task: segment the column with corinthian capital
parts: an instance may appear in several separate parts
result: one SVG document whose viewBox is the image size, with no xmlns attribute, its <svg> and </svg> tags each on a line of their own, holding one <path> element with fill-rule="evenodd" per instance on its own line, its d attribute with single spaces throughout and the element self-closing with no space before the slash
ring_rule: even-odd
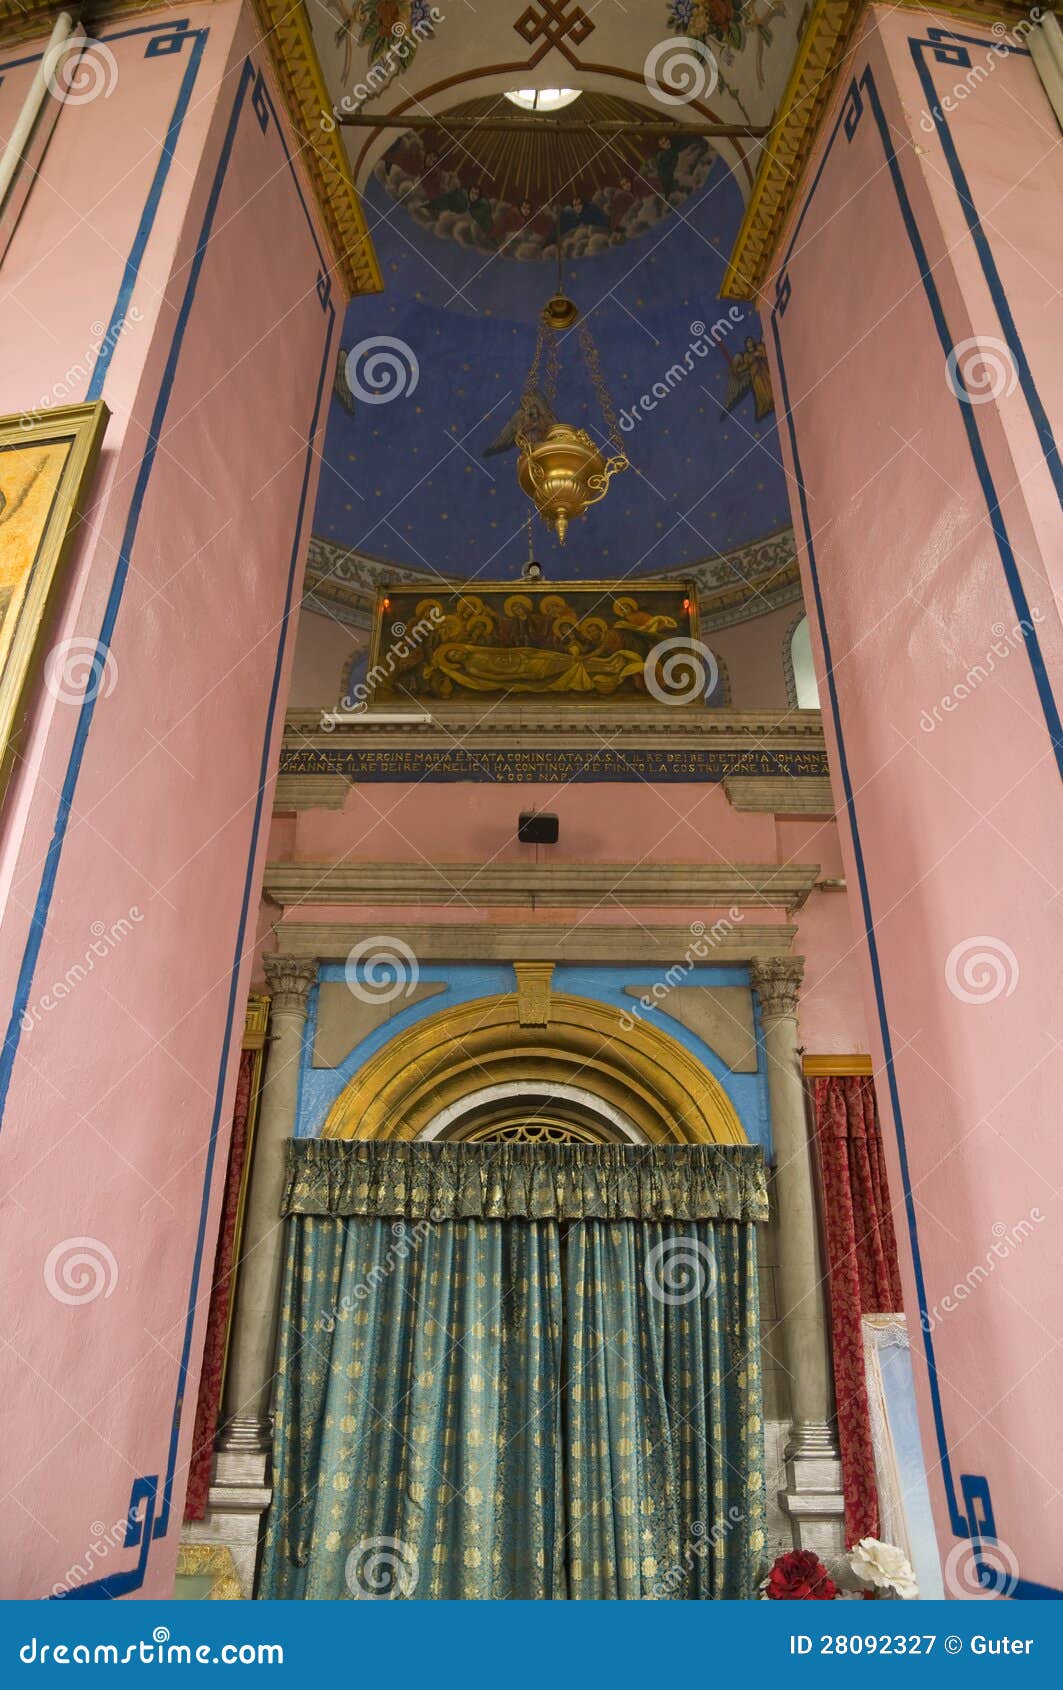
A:
<svg viewBox="0 0 1063 1690">
<path fill-rule="evenodd" d="M 268 1481 L 272 1431 L 270 1409 L 284 1233 L 279 1213 L 285 1173 L 285 1143 L 295 1132 L 301 1054 L 309 991 L 316 982 L 317 963 L 300 958 L 266 956 L 263 963 L 271 991 L 270 1042 L 266 1058 L 240 1247 L 232 1332 L 226 1375 L 223 1419 L 206 1519 L 184 1528 L 183 1541 L 225 1543 L 232 1551 L 245 1596 L 251 1596 L 262 1518 L 272 1496 Z"/>
<path fill-rule="evenodd" d="M 797 1003 L 804 965 L 801 957 L 779 956 L 753 961 L 750 979 L 759 1000 L 766 1060 L 775 1162 L 774 1181 L 778 1213 L 780 1318 L 790 1387 L 791 1423 L 786 1466 L 787 1485 L 779 1500 L 790 1520 L 795 1547 L 815 1550 L 821 1556 L 844 1550 L 844 1503 L 835 1422 L 825 1272 L 820 1249 L 818 1215 L 797 1035 Z"/>
</svg>

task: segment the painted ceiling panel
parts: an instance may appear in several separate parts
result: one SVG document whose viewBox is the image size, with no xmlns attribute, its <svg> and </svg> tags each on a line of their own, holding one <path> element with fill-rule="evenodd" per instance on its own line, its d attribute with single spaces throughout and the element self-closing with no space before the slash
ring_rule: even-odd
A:
<svg viewBox="0 0 1063 1690">
<path fill-rule="evenodd" d="M 386 560 L 451 575 L 512 578 L 528 555 L 528 502 L 517 486 L 513 423 L 534 351 L 537 314 L 556 281 L 553 262 L 524 262 L 507 254 L 513 244 L 493 223 L 499 195 L 472 217 L 458 187 L 443 182 L 434 198 L 455 195 L 451 218 L 412 214 L 373 176 L 364 197 L 385 283 L 384 294 L 357 298 L 348 309 L 314 527 L 319 536 Z M 565 264 L 565 284 L 590 324 L 632 466 L 570 533 L 565 548 L 534 518 L 533 549 L 550 579 L 669 573 L 759 538 L 788 522 L 786 491 L 755 313 L 716 297 L 743 208 L 738 184 L 720 157 L 699 160 L 671 159 L 655 179 L 650 162 L 643 167 L 660 204 L 640 233 L 613 226 L 602 199 L 616 184 L 572 182 L 558 199 L 566 252 L 594 252 Z M 603 445 L 606 429 L 574 333 L 562 341 L 562 372 L 554 407 L 561 420 L 586 428 Z M 556 260 L 556 235 L 543 233 L 547 259 Z"/>
</svg>

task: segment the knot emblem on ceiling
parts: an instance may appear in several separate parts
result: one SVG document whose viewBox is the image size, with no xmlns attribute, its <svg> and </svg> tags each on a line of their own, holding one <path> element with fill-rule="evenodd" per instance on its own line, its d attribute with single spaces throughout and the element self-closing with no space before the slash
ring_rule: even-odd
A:
<svg viewBox="0 0 1063 1690">
<path fill-rule="evenodd" d="M 569 0 L 541 0 L 540 5 L 529 5 L 512 26 L 529 46 L 533 46 L 542 37 L 545 47 L 561 48 L 567 37 L 573 47 L 580 47 L 588 38 L 596 26 L 580 5 L 569 5 Z"/>
</svg>

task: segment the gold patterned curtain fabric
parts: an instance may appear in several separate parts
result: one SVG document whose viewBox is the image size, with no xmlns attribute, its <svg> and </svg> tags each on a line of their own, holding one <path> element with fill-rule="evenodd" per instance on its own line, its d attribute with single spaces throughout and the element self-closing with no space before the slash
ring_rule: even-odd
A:
<svg viewBox="0 0 1063 1690">
<path fill-rule="evenodd" d="M 710 1144 L 638 1146 L 611 1144 L 548 1146 L 517 1143 L 445 1143 L 308 1139 L 289 1141 L 282 1214 L 439 1221 L 455 1219 L 516 1220 L 767 1220 L 768 1208 L 763 1157 L 760 1147 Z"/>
</svg>

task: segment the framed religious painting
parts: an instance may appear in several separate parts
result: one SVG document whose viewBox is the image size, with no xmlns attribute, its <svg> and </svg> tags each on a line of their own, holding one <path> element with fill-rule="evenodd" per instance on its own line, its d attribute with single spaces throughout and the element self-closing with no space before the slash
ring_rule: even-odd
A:
<svg viewBox="0 0 1063 1690">
<path fill-rule="evenodd" d="M 79 522 L 109 414 L 102 401 L 0 418 L 0 794 L 5 786 L 25 707 L 28 685 L 42 658 L 42 635 L 50 616 L 61 572 Z"/>
<path fill-rule="evenodd" d="M 434 591 L 424 586 L 391 588 L 378 602 L 365 689 L 374 705 L 417 702 L 446 703 L 540 697 L 575 705 L 674 702 L 670 665 L 684 661 L 696 667 L 700 653 L 712 658 L 698 640 L 696 594 L 691 584 L 679 581 L 647 583 L 622 581 L 536 583 L 475 583 L 469 587 Z M 704 701 L 695 679 L 690 698 Z"/>
</svg>

